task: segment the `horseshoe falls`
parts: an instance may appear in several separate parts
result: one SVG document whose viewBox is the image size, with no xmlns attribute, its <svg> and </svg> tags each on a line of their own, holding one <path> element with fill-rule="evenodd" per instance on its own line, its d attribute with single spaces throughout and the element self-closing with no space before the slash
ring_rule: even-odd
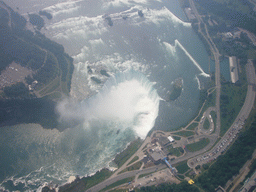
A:
<svg viewBox="0 0 256 192">
<path fill-rule="evenodd" d="M 63 45 L 66 51 L 73 57 L 75 69 L 72 78 L 70 98 L 60 101 L 57 108 L 63 120 L 78 119 L 81 123 L 76 126 L 72 126 L 62 132 L 56 129 L 48 130 L 36 124 L 25 124 L 8 127 L 3 127 L 0 136 L 0 148 L 1 152 L 0 163 L 0 172 L 4 173 L 0 178 L 0 190 L 39 191 L 45 183 L 62 184 L 66 182 L 70 176 L 75 175 L 83 176 L 90 175 L 103 168 L 112 166 L 112 159 L 132 141 L 138 137 L 144 139 L 151 129 L 173 130 L 182 126 L 194 117 L 198 107 L 200 88 L 208 79 L 208 56 L 202 43 L 194 32 L 190 23 L 185 21 L 187 20 L 177 0 L 164 1 L 160 0 L 77 0 L 73 1 L 63 0 L 34 1 L 30 0 L 11 0 L 6 3 L 13 8 L 19 7 L 19 13 L 27 17 L 27 13 L 35 13 L 42 9 L 54 15 L 52 20 L 45 20 L 45 27 L 40 31 L 53 40 Z M 182 79 L 183 84 L 181 95 L 174 101 L 168 100 L 176 79 Z M 139 10 L 144 15 L 138 15 Z"/>
</svg>

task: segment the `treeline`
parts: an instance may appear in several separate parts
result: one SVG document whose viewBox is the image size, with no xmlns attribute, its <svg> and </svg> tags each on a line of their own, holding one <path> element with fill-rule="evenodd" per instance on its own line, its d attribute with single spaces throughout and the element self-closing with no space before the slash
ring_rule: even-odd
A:
<svg viewBox="0 0 256 192">
<path fill-rule="evenodd" d="M 24 83 L 19 82 L 19 83 L 9 86 L 10 87 L 5 87 L 3 90 L 5 94 L 6 97 L 11 98 L 13 99 L 18 98 L 22 99 L 27 98 L 27 99 L 32 97 L 29 92 L 28 88 L 26 87 Z"/>
<path fill-rule="evenodd" d="M 254 33 L 256 33 L 256 21 L 253 16 L 250 13 L 246 14 L 236 10 L 232 9 L 229 8 L 227 4 L 228 3 L 219 3 L 215 1 L 209 0 L 195 0 L 195 2 L 198 2 L 207 12 L 226 19 L 227 20 L 229 20 L 231 24 L 231 26 L 236 27 L 240 27 L 248 30 Z"/>
<path fill-rule="evenodd" d="M 205 190 L 210 192 L 215 190 L 219 185 L 224 187 L 228 180 L 232 178 L 235 175 L 239 173 L 239 171 L 246 162 L 247 160 L 251 158 L 252 154 L 256 147 L 256 117 L 255 115 L 254 120 L 249 129 L 241 133 L 235 142 L 227 152 L 223 155 L 219 156 L 216 162 L 211 166 L 210 166 L 208 170 L 198 177 L 196 184 Z"/>
<path fill-rule="evenodd" d="M 45 25 L 44 21 L 42 17 L 36 14 L 28 14 L 30 23 L 35 26 L 36 26 L 37 30 L 41 30 L 44 26 Z"/>
</svg>

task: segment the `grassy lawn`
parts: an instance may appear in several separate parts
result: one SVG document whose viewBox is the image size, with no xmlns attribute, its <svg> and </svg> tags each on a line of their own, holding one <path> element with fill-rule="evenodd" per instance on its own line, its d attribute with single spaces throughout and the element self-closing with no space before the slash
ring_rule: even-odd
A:
<svg viewBox="0 0 256 192">
<path fill-rule="evenodd" d="M 172 147 L 172 145 L 169 145 L 167 148 L 168 152 L 172 155 L 176 156 L 177 157 L 181 156 L 184 152 L 184 151 L 181 147 L 175 148 Z"/>
<path fill-rule="evenodd" d="M 187 164 L 187 161 L 183 161 L 179 163 L 174 165 L 176 169 L 177 169 L 180 174 L 184 174 L 186 172 L 190 169 Z"/>
<path fill-rule="evenodd" d="M 172 136 L 174 140 L 180 140 L 182 138 L 177 136 Z"/>
<path fill-rule="evenodd" d="M 214 131 L 213 129 L 212 133 L 215 133 L 216 120 L 217 116 L 215 111 L 211 111 L 210 114 L 212 118 L 214 126 Z"/>
<path fill-rule="evenodd" d="M 142 165 L 142 162 L 140 161 L 126 168 L 122 171 L 118 174 L 120 174 L 128 171 L 139 170 Z"/>
<path fill-rule="evenodd" d="M 221 108 L 221 126 L 220 135 L 223 136 L 234 121 L 243 105 L 243 103 L 244 103 L 247 91 L 247 86 L 246 84 L 242 86 L 238 86 L 231 84 L 224 84 L 226 85 L 222 85 L 221 98 L 221 104 L 220 102 Z"/>
<path fill-rule="evenodd" d="M 45 88 L 40 91 L 39 94 L 42 96 L 46 95 L 46 94 L 51 92 L 58 88 L 60 85 L 60 81 L 59 77 L 56 77 L 52 82 L 45 86 Z"/>
<path fill-rule="evenodd" d="M 198 123 L 193 123 L 186 129 L 189 130 L 194 130 L 198 125 Z"/>
<path fill-rule="evenodd" d="M 108 186 L 101 190 L 99 191 L 103 191 L 101 192 L 106 191 L 112 188 L 116 187 L 125 183 L 128 183 L 134 180 L 135 177 L 131 177 L 129 178 L 123 179 L 116 182 Z"/>
<path fill-rule="evenodd" d="M 143 142 L 144 141 L 140 139 L 136 139 L 138 140 L 133 141 L 127 148 L 115 157 L 114 161 L 118 166 L 119 169 L 139 148 Z"/>
<path fill-rule="evenodd" d="M 153 173 L 155 172 L 150 172 L 152 173 L 147 173 L 139 175 L 138 179 L 139 178 L 141 178 L 152 174 Z"/>
<path fill-rule="evenodd" d="M 205 120 L 203 126 L 204 129 L 207 130 L 210 128 L 210 123 L 208 119 L 209 118 L 205 118 Z"/>
<path fill-rule="evenodd" d="M 129 165 L 138 160 L 139 158 L 140 157 L 136 156 L 126 165 Z"/>
<path fill-rule="evenodd" d="M 54 92 L 51 94 L 43 97 L 45 98 L 53 100 L 57 100 L 61 98 L 62 95 L 61 92 Z"/>
<path fill-rule="evenodd" d="M 210 142 L 208 138 L 204 138 L 199 141 L 191 144 L 188 144 L 186 147 L 188 151 L 193 152 L 198 151 L 202 149 L 210 143 L 208 142 Z"/>
<path fill-rule="evenodd" d="M 61 187 L 60 186 L 59 192 L 70 192 L 77 191 L 82 188 L 84 190 L 86 190 L 103 181 L 110 177 L 112 174 L 112 172 L 107 169 L 101 169 L 103 170 L 99 171 L 94 175 L 90 177 L 85 177 L 81 179 L 82 180 L 78 182 L 80 183 L 74 182 L 73 182 L 70 184 L 65 185 Z"/>
<path fill-rule="evenodd" d="M 185 137 L 188 137 L 194 135 L 194 132 L 190 131 L 182 131 L 174 133 L 173 134 Z"/>
</svg>

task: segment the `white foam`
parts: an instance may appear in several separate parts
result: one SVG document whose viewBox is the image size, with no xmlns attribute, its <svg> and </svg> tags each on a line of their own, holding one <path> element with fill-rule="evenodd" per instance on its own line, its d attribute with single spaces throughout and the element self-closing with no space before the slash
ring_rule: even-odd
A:
<svg viewBox="0 0 256 192">
<path fill-rule="evenodd" d="M 161 22 L 172 21 L 175 26 L 176 26 L 180 24 L 184 26 L 185 27 L 191 27 L 191 23 L 185 22 L 183 21 L 175 15 L 167 8 L 164 6 L 163 8 L 158 10 L 159 9 L 145 9 L 144 7 L 143 11 L 144 17 L 147 19 L 143 22 L 152 23 L 154 23 L 158 25 L 160 25 Z"/>
<path fill-rule="evenodd" d="M 44 8 L 43 10 L 50 12 L 54 17 L 61 14 L 69 14 L 75 12 L 80 8 L 77 4 L 77 3 L 83 1 L 81 0 L 78 0 L 74 1 L 70 1 L 58 3 L 54 5 Z"/>
<path fill-rule="evenodd" d="M 95 100 L 91 101 L 90 106 L 91 104 L 90 112 L 93 116 L 100 119 L 120 121 L 127 122 L 134 122 L 134 129 L 138 136 L 142 138 L 145 138 L 149 130 L 154 126 L 155 118 L 157 117 L 158 113 L 159 97 L 154 89 L 152 94 L 153 84 L 146 80 L 146 76 L 139 80 L 137 77 L 135 78 L 128 79 L 116 85 L 112 83 L 107 82 L 107 87 L 102 87 L 106 90 L 101 91 L 99 96 Z M 125 74 L 121 74 L 121 78 L 125 78 Z M 117 82 L 120 80 L 116 80 L 113 82 Z"/>
<path fill-rule="evenodd" d="M 195 78 L 198 84 L 198 89 L 201 90 L 201 86 L 199 78 L 198 78 L 196 74 Z"/>
<path fill-rule="evenodd" d="M 206 77 L 210 77 L 210 75 L 205 73 L 201 67 L 190 54 L 183 46 L 176 38 L 175 43 L 175 45 L 178 45 L 184 52 L 189 58 L 198 69 L 200 70 L 201 74 L 202 75 Z"/>
<path fill-rule="evenodd" d="M 166 42 L 163 42 L 163 43 L 165 46 L 168 52 L 172 54 L 173 56 L 177 56 L 176 53 L 176 46 L 174 45 L 172 45 Z"/>
</svg>

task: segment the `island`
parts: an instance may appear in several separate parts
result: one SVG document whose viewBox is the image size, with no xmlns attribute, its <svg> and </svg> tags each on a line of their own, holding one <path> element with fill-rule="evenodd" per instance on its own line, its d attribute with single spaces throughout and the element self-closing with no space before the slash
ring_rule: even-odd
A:
<svg viewBox="0 0 256 192">
<path fill-rule="evenodd" d="M 183 82 L 182 78 L 179 78 L 175 80 L 173 84 L 173 89 L 170 94 L 170 100 L 173 101 L 177 99 L 181 94 L 182 92 Z"/>
</svg>

